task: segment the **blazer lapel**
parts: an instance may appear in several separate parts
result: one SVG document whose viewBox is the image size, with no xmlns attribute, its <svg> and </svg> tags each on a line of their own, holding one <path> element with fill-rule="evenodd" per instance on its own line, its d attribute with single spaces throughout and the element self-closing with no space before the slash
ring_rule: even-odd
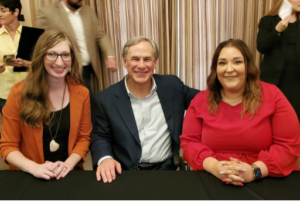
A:
<svg viewBox="0 0 300 202">
<path fill-rule="evenodd" d="M 56 7 L 57 5 L 57 10 L 60 17 L 60 19 L 62 22 L 61 24 L 63 25 L 65 29 L 64 30 L 72 40 L 74 42 L 76 42 L 76 38 L 75 33 L 65 10 L 61 4 L 60 0 L 58 3 L 57 1 Z M 77 43 L 74 43 L 75 46 L 77 46 Z"/>
<path fill-rule="evenodd" d="M 131 104 L 130 99 L 127 94 L 127 92 L 125 86 L 124 80 L 127 77 L 123 77 L 125 78 L 119 84 L 119 91 L 116 92 L 115 95 L 117 98 L 115 104 L 116 107 L 122 119 L 130 132 L 133 136 L 137 143 L 140 145 L 140 141 L 137 127 L 133 112 Z"/>
<path fill-rule="evenodd" d="M 300 32 L 300 18 L 298 14 L 297 16 L 296 24 L 297 28 L 297 36 L 299 36 Z M 300 48 L 298 40 L 297 41 L 296 48 L 297 46 L 296 50 L 296 54 L 299 55 L 300 53 Z M 300 65 L 300 61 L 298 59 L 297 61 L 298 67 Z M 299 75 L 300 73 L 300 69 L 298 68 L 297 67 L 298 71 Z"/>
<path fill-rule="evenodd" d="M 162 107 L 168 128 L 170 130 L 170 134 L 173 134 L 174 128 L 174 124 L 173 105 L 173 100 L 171 94 L 172 96 L 172 89 L 167 86 L 169 85 L 155 75 L 154 74 L 154 78 L 157 86 L 157 93 Z"/>
<path fill-rule="evenodd" d="M 70 123 L 69 142 L 68 151 L 70 156 L 70 154 L 73 148 L 71 147 L 76 144 L 75 143 L 77 139 L 78 134 L 79 126 L 81 115 L 84 99 L 80 94 L 80 91 L 75 87 L 77 86 L 69 82 L 69 78 L 68 80 L 68 85 L 70 92 Z"/>
</svg>

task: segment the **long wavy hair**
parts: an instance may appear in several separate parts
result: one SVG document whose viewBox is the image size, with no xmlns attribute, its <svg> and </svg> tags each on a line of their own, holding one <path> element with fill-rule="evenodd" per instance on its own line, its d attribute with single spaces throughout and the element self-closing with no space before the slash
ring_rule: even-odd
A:
<svg viewBox="0 0 300 202">
<path fill-rule="evenodd" d="M 58 31 L 51 30 L 46 32 L 40 36 L 38 40 L 33 53 L 32 60 L 31 68 L 29 70 L 21 96 L 22 101 L 20 113 L 20 118 L 22 122 L 29 126 L 38 128 L 40 123 L 43 122 L 48 125 L 52 119 L 51 112 L 52 104 L 50 100 L 49 95 L 48 74 L 44 66 L 44 58 L 47 51 L 48 50 L 63 41 L 67 41 L 69 45 L 71 53 L 73 53 L 71 71 L 69 74 L 69 79 L 71 83 L 76 84 L 83 84 L 80 72 L 79 65 L 78 61 L 74 52 L 74 47 L 70 39 L 66 33 Z"/>
<path fill-rule="evenodd" d="M 241 114 L 242 119 L 248 110 L 251 116 L 250 119 L 252 119 L 254 115 L 257 111 L 262 103 L 261 90 L 262 90 L 259 81 L 259 76 L 260 72 L 255 64 L 253 56 L 247 45 L 241 40 L 237 39 L 230 39 L 219 44 L 213 56 L 211 68 L 211 72 L 207 79 L 207 85 L 209 90 L 208 101 L 209 105 L 208 110 L 212 115 L 216 115 L 219 109 L 219 105 L 222 99 L 221 92 L 220 92 L 223 87 L 218 79 L 217 74 L 217 70 L 218 60 L 221 50 L 226 47 L 234 47 L 238 49 L 242 54 L 244 58 L 245 65 L 246 71 L 246 80 L 245 89 L 243 93 L 243 97 L 242 104 L 243 110 Z"/>
<path fill-rule="evenodd" d="M 283 1 L 284 0 L 278 0 L 274 5 L 272 8 L 265 16 L 273 16 L 278 15 L 279 10 Z"/>
<path fill-rule="evenodd" d="M 272 8 L 265 16 L 273 16 L 278 15 L 280 8 L 282 4 L 283 0 L 278 0 L 274 5 Z M 299 17 L 300 13 L 298 11 L 297 15 L 299 19 Z"/>
</svg>

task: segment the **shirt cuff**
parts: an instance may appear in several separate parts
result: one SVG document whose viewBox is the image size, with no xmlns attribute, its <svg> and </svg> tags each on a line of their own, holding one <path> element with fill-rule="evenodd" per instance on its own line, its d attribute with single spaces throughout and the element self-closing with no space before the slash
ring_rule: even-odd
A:
<svg viewBox="0 0 300 202">
<path fill-rule="evenodd" d="M 114 159 L 110 156 L 105 156 L 100 159 L 99 160 L 97 164 L 98 167 L 104 160 L 109 158 Z"/>
</svg>

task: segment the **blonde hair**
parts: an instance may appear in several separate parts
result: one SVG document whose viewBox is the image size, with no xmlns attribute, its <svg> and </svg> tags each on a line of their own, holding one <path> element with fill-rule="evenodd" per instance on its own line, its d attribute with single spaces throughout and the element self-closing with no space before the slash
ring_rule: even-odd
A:
<svg viewBox="0 0 300 202">
<path fill-rule="evenodd" d="M 245 89 L 243 93 L 243 97 L 242 104 L 243 110 L 241 114 L 242 119 L 248 110 L 252 118 L 259 108 L 262 102 L 261 93 L 261 87 L 259 83 L 259 70 L 255 64 L 253 56 L 247 45 L 241 40 L 237 39 L 230 39 L 223 42 L 219 44 L 213 56 L 211 68 L 211 72 L 207 79 L 207 85 L 209 90 L 208 101 L 209 105 L 208 110 L 212 115 L 216 115 L 219 109 L 219 105 L 222 99 L 220 90 L 223 88 L 217 76 L 217 68 L 218 60 L 221 50 L 226 47 L 234 47 L 238 49 L 242 54 L 244 58 L 246 71 L 246 84 Z"/>
<path fill-rule="evenodd" d="M 22 102 L 20 113 L 20 119 L 27 125 L 31 127 L 39 127 L 40 122 L 42 121 L 46 124 L 49 124 L 51 117 L 51 103 L 48 95 L 49 89 L 47 78 L 48 74 L 44 66 L 44 58 L 47 51 L 48 50 L 63 41 L 67 41 L 69 45 L 71 53 L 73 53 L 72 63 L 70 77 L 70 82 L 76 84 L 83 84 L 79 68 L 79 64 L 76 57 L 74 53 L 74 46 L 69 38 L 66 33 L 58 31 L 51 30 L 46 32 L 40 36 L 35 47 L 33 54 L 31 67 L 27 76 L 24 87 L 21 94 Z"/>
</svg>

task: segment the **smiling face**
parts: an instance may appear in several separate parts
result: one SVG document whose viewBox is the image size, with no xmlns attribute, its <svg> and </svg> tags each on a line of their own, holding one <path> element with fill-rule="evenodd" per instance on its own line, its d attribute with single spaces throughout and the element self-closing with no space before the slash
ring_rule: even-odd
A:
<svg viewBox="0 0 300 202">
<path fill-rule="evenodd" d="M 152 45 L 148 42 L 146 41 L 142 41 L 138 43 L 129 47 L 127 56 L 123 58 L 124 65 L 128 72 L 128 77 L 130 78 L 126 81 L 132 85 L 144 85 L 151 84 L 151 79 L 155 69 L 157 61 L 154 56 L 154 53 Z"/>
<path fill-rule="evenodd" d="M 48 59 L 47 58 L 45 54 L 44 59 L 44 66 L 48 74 L 48 79 L 65 79 L 66 74 L 70 71 L 72 64 L 72 60 L 67 62 L 63 60 L 62 60 L 61 56 L 58 56 L 56 60 L 52 61 Z M 68 42 L 66 41 L 61 41 L 56 45 L 48 50 L 47 49 L 47 53 L 52 53 L 61 54 L 66 53 L 66 54 L 70 53 L 70 47 Z"/>
<path fill-rule="evenodd" d="M 221 51 L 218 59 L 217 68 L 217 76 L 225 92 L 236 93 L 241 93 L 243 92 L 245 88 L 246 78 L 246 69 L 243 55 L 242 54 L 237 48 L 233 47 L 224 47 Z"/>
<path fill-rule="evenodd" d="M 292 10 L 295 12 L 300 12 L 300 0 L 288 0 L 288 1 L 292 6 Z"/>
<path fill-rule="evenodd" d="M 18 21 L 18 19 L 19 9 L 15 9 L 15 12 L 13 13 L 9 10 L 11 9 L 4 7 L 1 3 L 0 6 L 0 24 L 4 25 L 8 25 L 16 21 Z"/>
</svg>

